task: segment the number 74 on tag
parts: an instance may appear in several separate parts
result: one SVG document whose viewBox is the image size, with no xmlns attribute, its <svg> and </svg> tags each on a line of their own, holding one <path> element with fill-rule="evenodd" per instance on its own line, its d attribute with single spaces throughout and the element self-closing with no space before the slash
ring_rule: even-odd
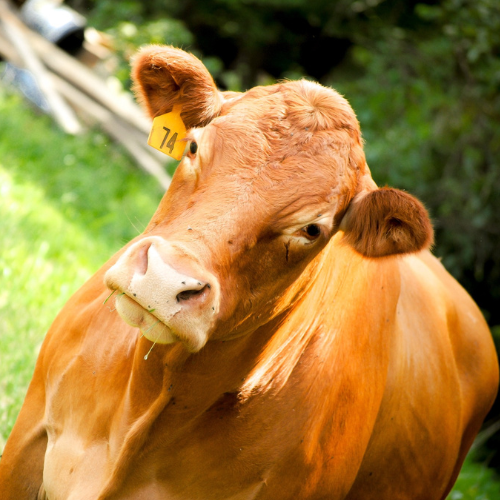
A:
<svg viewBox="0 0 500 500">
<path fill-rule="evenodd" d="M 180 115 L 182 110 L 182 105 L 175 105 L 170 113 L 164 114 L 159 116 L 154 119 L 151 131 L 148 140 L 148 144 L 158 150 L 177 160 L 182 158 L 186 144 L 183 140 L 186 136 L 186 128 Z"/>
</svg>

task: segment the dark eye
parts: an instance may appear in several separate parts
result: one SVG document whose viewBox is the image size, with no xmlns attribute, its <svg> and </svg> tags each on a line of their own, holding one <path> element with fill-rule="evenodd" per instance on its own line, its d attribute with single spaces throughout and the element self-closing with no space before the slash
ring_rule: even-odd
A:
<svg viewBox="0 0 500 500">
<path fill-rule="evenodd" d="M 197 153 L 198 147 L 197 143 L 193 141 L 190 143 L 189 150 L 192 155 L 195 155 Z"/>
<path fill-rule="evenodd" d="M 309 224 L 309 225 L 303 228 L 302 230 L 303 236 L 304 236 L 311 241 L 317 239 L 321 234 L 321 230 L 319 226 L 315 224 Z"/>
</svg>

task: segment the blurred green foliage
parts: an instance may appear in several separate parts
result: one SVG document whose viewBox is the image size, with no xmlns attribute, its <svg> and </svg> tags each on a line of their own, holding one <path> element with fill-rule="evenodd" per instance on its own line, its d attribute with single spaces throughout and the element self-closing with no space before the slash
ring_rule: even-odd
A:
<svg viewBox="0 0 500 500">
<path fill-rule="evenodd" d="M 79 137 L 71 137 L 58 130 L 47 116 L 38 116 L 15 96 L 9 94 L 0 86 L 0 257 L 0 454 L 20 409 L 43 337 L 58 312 L 73 293 L 115 252 L 143 230 L 158 204 L 162 193 L 154 179 L 138 170 L 130 159 L 104 135 L 96 131 Z"/>
<path fill-rule="evenodd" d="M 455 485 L 452 491 L 448 497 L 448 500 L 497 500 L 500 496 L 500 483 L 494 471 L 480 464 L 476 463 L 468 455 Z"/>
</svg>

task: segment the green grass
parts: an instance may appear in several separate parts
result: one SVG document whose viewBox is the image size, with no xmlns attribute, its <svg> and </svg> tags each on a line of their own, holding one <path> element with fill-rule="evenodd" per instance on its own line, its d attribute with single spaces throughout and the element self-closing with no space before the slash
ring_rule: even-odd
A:
<svg viewBox="0 0 500 500">
<path fill-rule="evenodd" d="M 466 460 L 452 492 L 451 492 L 447 500 L 496 500 L 500 499 L 500 484 L 499 479 L 493 470 L 488 468 L 483 464 L 474 462 L 470 453 Z"/>
<path fill-rule="evenodd" d="M 70 296 L 116 251 L 144 228 L 158 204 L 162 193 L 154 180 L 137 169 L 126 155 L 99 132 L 91 132 L 81 137 L 68 137 L 57 129 L 47 117 L 38 115 L 0 87 L 0 418 L 0 450 L 2 450 L 22 403 L 43 337 L 55 316 Z"/>
<path fill-rule="evenodd" d="M 119 248 L 142 230 L 155 210 L 162 193 L 155 181 L 138 170 L 123 152 L 99 132 L 90 132 L 82 137 L 69 137 L 58 131 L 49 119 L 34 112 L 17 98 L 0 88 L 0 453 L 3 448 L 22 403 L 44 335 L 57 313 L 73 292 Z M 499 500 L 500 484 L 491 470 L 468 458 L 450 499 L 455 500 Z"/>
</svg>

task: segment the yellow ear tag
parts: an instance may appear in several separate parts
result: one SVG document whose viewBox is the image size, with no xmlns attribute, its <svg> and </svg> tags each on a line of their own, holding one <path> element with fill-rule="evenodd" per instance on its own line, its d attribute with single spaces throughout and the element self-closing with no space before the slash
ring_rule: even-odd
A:
<svg viewBox="0 0 500 500">
<path fill-rule="evenodd" d="M 167 113 L 154 118 L 152 128 L 148 140 L 148 144 L 156 149 L 177 160 L 182 158 L 186 144 L 183 140 L 186 135 L 186 128 L 180 115 L 182 110 L 182 105 L 175 105 L 170 113 Z"/>
</svg>

